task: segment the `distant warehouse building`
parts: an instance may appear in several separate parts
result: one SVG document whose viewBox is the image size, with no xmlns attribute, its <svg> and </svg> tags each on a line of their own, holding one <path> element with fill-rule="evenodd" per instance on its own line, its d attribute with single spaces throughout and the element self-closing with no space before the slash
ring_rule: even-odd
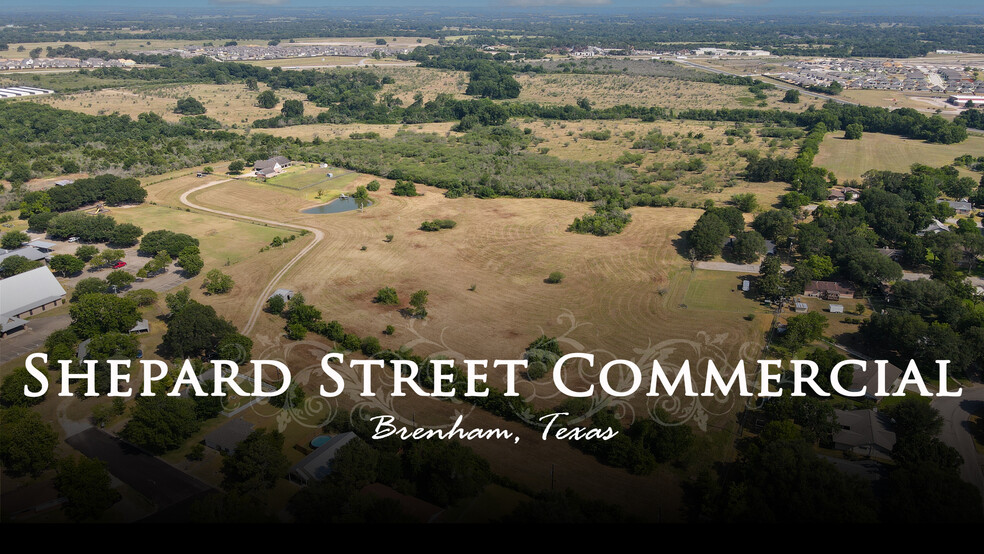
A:
<svg viewBox="0 0 984 554">
<path fill-rule="evenodd" d="M 970 101 L 975 106 L 984 106 L 984 96 L 980 95 L 951 95 L 946 101 L 956 106 L 966 106 Z"/>
<path fill-rule="evenodd" d="M 0 323 L 3 335 L 22 327 L 27 323 L 20 318 L 31 316 L 38 312 L 64 303 L 66 292 L 54 276 L 48 267 L 44 266 L 0 280 Z"/>
</svg>

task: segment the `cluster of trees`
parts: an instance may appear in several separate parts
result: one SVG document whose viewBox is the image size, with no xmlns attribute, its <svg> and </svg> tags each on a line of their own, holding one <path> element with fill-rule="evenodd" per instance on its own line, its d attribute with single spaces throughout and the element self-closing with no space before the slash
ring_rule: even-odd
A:
<svg viewBox="0 0 984 554">
<path fill-rule="evenodd" d="M 729 237 L 734 236 L 730 244 L 730 256 L 736 263 L 750 263 L 758 260 L 767 250 L 765 239 L 758 230 L 745 231 L 745 223 L 742 210 L 733 206 L 713 207 L 706 210 L 687 234 L 687 243 L 692 250 L 695 258 L 704 259 L 721 255 Z"/>
<path fill-rule="evenodd" d="M 189 96 L 178 100 L 175 107 L 174 112 L 180 114 L 193 116 L 196 115 L 200 115 L 206 113 L 206 108 L 200 101 L 193 97 Z"/>
<path fill-rule="evenodd" d="M 468 47 L 427 45 L 418 47 L 409 53 L 397 55 L 399 59 L 418 61 L 420 66 L 468 71 L 470 79 L 465 94 L 494 99 L 518 98 L 521 87 L 513 76 L 517 69 L 533 70 L 532 67 L 518 68 L 494 59 L 493 55 Z"/>
<path fill-rule="evenodd" d="M 437 219 L 430 221 L 424 221 L 419 228 L 424 231 L 434 232 L 444 229 L 451 229 L 456 226 L 456 222 L 449 219 Z"/>
<path fill-rule="evenodd" d="M 568 231 L 583 234 L 593 234 L 599 236 L 606 236 L 620 233 L 631 220 L 631 215 L 623 209 L 621 203 L 609 201 L 604 203 L 600 203 L 593 206 L 594 213 L 577 218 L 568 226 Z"/>
<path fill-rule="evenodd" d="M 286 321 L 285 328 L 289 339 L 296 340 L 302 340 L 310 331 L 336 342 L 339 347 L 349 351 L 360 351 L 367 356 L 373 356 L 382 350 L 378 338 L 369 336 L 361 339 L 353 333 L 346 333 L 342 325 L 337 321 L 325 322 L 322 318 L 322 313 L 315 306 L 307 304 L 303 294 L 297 293 L 289 301 L 285 301 L 283 297 L 278 295 L 272 296 L 267 303 L 267 312 L 282 316 Z M 388 293 L 380 289 L 387 304 L 391 299 Z M 393 291 L 392 297 L 395 298 L 395 291 Z"/>
<path fill-rule="evenodd" d="M 0 178 L 6 178 L 16 185 L 38 176 L 80 172 L 103 173 L 110 171 L 125 175 L 159 174 L 176 169 L 243 157 L 250 153 L 256 152 L 254 159 L 262 159 L 282 152 L 289 141 L 266 135 L 247 136 L 222 130 L 210 131 L 198 129 L 193 126 L 167 122 L 157 114 L 143 113 L 135 120 L 125 115 L 90 115 L 68 110 L 59 110 L 46 105 L 32 102 L 15 102 L 0 104 L 0 140 L 5 146 L 5 155 L 0 161 Z"/>
<path fill-rule="evenodd" d="M 916 359 L 921 365 L 932 366 L 936 360 L 946 359 L 951 361 L 950 369 L 959 375 L 984 358 L 984 304 L 972 292 L 952 281 L 922 279 L 917 281 L 900 281 L 894 285 L 889 301 L 890 308 L 885 313 L 875 313 L 860 326 L 860 336 L 867 346 L 874 351 L 885 355 L 903 368 L 908 359 Z"/>
<path fill-rule="evenodd" d="M 136 178 L 121 178 L 115 175 L 106 174 L 91 178 L 79 179 L 72 183 L 41 191 L 34 191 L 25 194 L 20 205 L 20 219 L 27 219 L 36 214 L 52 212 L 63 212 L 75 210 L 81 206 L 101 201 L 110 206 L 115 206 L 133 203 L 141 203 L 146 199 L 147 193 Z"/>
</svg>

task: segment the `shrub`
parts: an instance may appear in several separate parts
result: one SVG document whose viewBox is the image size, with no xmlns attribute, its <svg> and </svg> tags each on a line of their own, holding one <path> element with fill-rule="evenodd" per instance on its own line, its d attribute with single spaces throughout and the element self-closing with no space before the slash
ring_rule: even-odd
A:
<svg viewBox="0 0 984 554">
<path fill-rule="evenodd" d="M 547 283 L 556 284 L 561 282 L 565 276 L 561 271 L 555 271 L 550 274 L 546 280 Z"/>
<path fill-rule="evenodd" d="M 385 287 L 378 290 L 376 297 L 374 298 L 374 302 L 386 305 L 398 305 L 399 303 L 398 296 L 396 290 L 390 287 Z"/>
<path fill-rule="evenodd" d="M 371 180 L 366 186 L 367 190 L 373 192 L 378 191 L 380 188 L 380 184 L 378 180 Z"/>
</svg>

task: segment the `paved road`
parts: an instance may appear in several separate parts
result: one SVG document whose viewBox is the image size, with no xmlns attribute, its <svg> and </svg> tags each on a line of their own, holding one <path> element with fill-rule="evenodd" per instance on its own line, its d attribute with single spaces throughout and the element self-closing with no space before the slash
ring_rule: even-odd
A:
<svg viewBox="0 0 984 554">
<path fill-rule="evenodd" d="M 790 90 L 792 89 L 799 90 L 802 95 L 810 96 L 826 100 L 831 100 L 838 103 L 852 105 L 858 105 L 857 103 L 831 96 L 812 92 L 792 85 L 776 84 L 776 87 L 781 90 Z M 760 75 L 744 75 L 713 67 L 706 66 L 692 62 L 683 60 L 671 60 L 676 63 L 713 73 L 737 76 L 750 76 L 754 77 Z"/>
<path fill-rule="evenodd" d="M 0 339 L 0 365 L 27 354 L 40 351 L 43 344 L 49 335 L 55 331 L 66 328 L 72 322 L 68 313 L 60 315 L 30 319 L 26 328 L 16 332 L 7 337 Z"/>
<path fill-rule="evenodd" d="M 984 499 L 984 474 L 981 467 L 984 456 L 977 453 L 969 425 L 969 416 L 984 406 L 984 385 L 977 385 L 971 388 L 965 386 L 961 397 L 951 397 L 935 398 L 930 405 L 939 410 L 945 421 L 941 436 L 944 442 L 959 451 L 964 461 L 961 471 L 961 478 L 977 487 Z"/>
<path fill-rule="evenodd" d="M 65 439 L 68 444 L 86 456 L 106 462 L 110 473 L 148 498 L 160 509 L 173 505 L 213 488 L 156 457 L 144 452 L 136 447 L 96 428 L 90 428 Z"/>
<path fill-rule="evenodd" d="M 180 195 L 180 203 L 195 209 L 240 220 L 249 220 L 276 226 L 309 231 L 314 235 L 314 240 L 304 248 L 293 258 L 284 265 L 270 281 L 257 300 L 253 310 L 246 324 L 241 332 L 246 336 L 250 333 L 266 302 L 276 288 L 277 283 L 286 273 L 295 264 L 322 241 L 325 234 L 319 229 L 259 218 L 207 208 L 196 204 L 188 200 L 189 195 L 200 190 L 230 181 L 231 179 L 222 179 L 192 188 Z"/>
</svg>

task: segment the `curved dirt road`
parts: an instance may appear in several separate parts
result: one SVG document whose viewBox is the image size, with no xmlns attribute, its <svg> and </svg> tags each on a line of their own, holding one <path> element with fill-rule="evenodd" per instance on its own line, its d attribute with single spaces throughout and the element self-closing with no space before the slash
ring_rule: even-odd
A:
<svg viewBox="0 0 984 554">
<path fill-rule="evenodd" d="M 325 234 L 319 229 L 259 218 L 212 209 L 198 205 L 188 200 L 188 196 L 193 193 L 209 187 L 228 182 L 233 179 L 223 179 L 204 184 L 190 189 L 181 194 L 180 202 L 189 207 L 203 211 L 237 219 L 247 220 L 311 232 L 314 236 L 314 240 L 306 246 L 294 257 L 289 261 L 276 273 L 262 292 L 255 305 L 246 324 L 241 331 L 243 335 L 249 335 L 266 301 L 275 289 L 277 283 L 290 268 L 323 240 Z"/>
</svg>

